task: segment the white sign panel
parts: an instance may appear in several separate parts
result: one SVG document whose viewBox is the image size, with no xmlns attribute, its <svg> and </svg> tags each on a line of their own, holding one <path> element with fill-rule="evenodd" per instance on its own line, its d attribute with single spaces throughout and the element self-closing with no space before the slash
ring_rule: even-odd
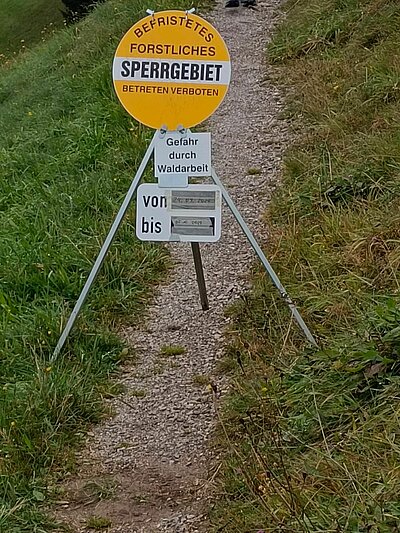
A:
<svg viewBox="0 0 400 533">
<path fill-rule="evenodd" d="M 163 136 L 158 138 L 155 145 L 155 176 L 159 178 L 166 175 L 181 175 L 197 177 L 211 175 L 211 137 L 210 133 L 195 133 L 187 132 L 185 135 L 178 132 L 166 132 Z"/>
<path fill-rule="evenodd" d="M 138 187 L 137 200 L 136 225 L 136 235 L 140 240 L 149 241 L 215 242 L 219 240 L 221 233 L 221 192 L 218 186 L 212 185 L 190 185 L 184 189 L 169 189 L 161 188 L 156 184 L 143 184 Z"/>
</svg>

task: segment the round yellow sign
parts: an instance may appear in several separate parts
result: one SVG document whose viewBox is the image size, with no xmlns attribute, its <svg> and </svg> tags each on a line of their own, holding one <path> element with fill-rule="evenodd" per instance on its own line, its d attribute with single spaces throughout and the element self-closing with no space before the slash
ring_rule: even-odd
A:
<svg viewBox="0 0 400 533">
<path fill-rule="evenodd" d="M 173 10 L 155 13 L 140 20 L 124 35 L 116 51 L 113 66 L 113 77 L 115 90 L 123 106 L 138 121 L 155 129 L 164 128 L 172 132 L 180 127 L 189 128 L 202 122 L 214 112 L 222 101 L 228 89 L 231 69 L 229 53 L 223 39 L 214 27 L 201 17 L 181 11 Z"/>
</svg>

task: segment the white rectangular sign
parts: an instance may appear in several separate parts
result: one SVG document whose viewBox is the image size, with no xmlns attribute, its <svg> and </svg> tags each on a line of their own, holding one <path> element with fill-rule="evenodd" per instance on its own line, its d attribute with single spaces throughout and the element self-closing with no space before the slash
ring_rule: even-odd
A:
<svg viewBox="0 0 400 533">
<path fill-rule="evenodd" d="M 221 193 L 220 188 L 214 185 L 190 185 L 185 189 L 169 189 L 161 188 L 156 184 L 143 184 L 138 187 L 137 198 L 136 227 L 136 234 L 139 239 L 145 241 L 163 241 L 204 242 L 215 242 L 219 240 L 221 233 Z"/>
<path fill-rule="evenodd" d="M 197 177 L 211 175 L 211 133 L 195 133 L 187 132 L 183 134 L 179 132 L 167 132 L 161 137 L 157 138 L 155 145 L 155 156 L 154 171 L 157 178 L 167 175 L 181 175 Z"/>
<path fill-rule="evenodd" d="M 179 79 L 179 83 L 209 85 L 225 85 L 229 84 L 230 78 L 230 61 L 212 61 L 208 62 L 192 60 L 187 60 L 163 58 L 161 60 L 150 58 L 115 57 L 113 65 L 113 79 L 120 81 L 142 81 L 156 83 L 176 83 Z M 177 87 L 172 87 L 171 92 L 176 91 Z"/>
</svg>

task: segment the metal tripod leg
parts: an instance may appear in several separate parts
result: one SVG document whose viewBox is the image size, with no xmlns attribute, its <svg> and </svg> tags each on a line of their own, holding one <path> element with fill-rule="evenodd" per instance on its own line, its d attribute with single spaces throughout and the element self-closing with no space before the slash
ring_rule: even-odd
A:
<svg viewBox="0 0 400 533">
<path fill-rule="evenodd" d="M 51 361 L 54 361 L 60 353 L 85 301 L 89 291 L 102 265 L 118 229 L 127 211 L 148 162 L 153 152 L 157 131 L 153 137 L 151 142 L 147 149 L 145 154 L 128 191 L 115 219 L 107 236 L 85 284 L 59 340 L 51 357 Z"/>
<path fill-rule="evenodd" d="M 274 284 L 279 291 L 282 297 L 289 307 L 293 316 L 309 341 L 311 343 L 317 347 L 317 343 L 301 316 L 295 305 L 287 293 L 266 257 L 240 213 L 233 202 L 214 169 L 212 167 L 212 173 L 211 173 L 214 183 L 221 188 L 222 195 L 225 201 L 247 238 L 269 275 Z"/>
</svg>

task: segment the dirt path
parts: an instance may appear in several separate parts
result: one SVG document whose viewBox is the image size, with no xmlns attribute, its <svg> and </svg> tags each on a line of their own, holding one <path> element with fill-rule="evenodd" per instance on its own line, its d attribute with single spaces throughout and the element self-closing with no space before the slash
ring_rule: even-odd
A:
<svg viewBox="0 0 400 533">
<path fill-rule="evenodd" d="M 127 392 L 110 403 L 115 415 L 95 428 L 79 458 L 79 476 L 69 482 L 67 492 L 57 514 L 76 531 L 84 531 L 93 516 L 103 517 L 103 525 L 110 521 L 109 533 L 197 532 L 207 531 L 207 496 L 211 493 L 209 465 L 215 465 L 208 444 L 216 421 L 213 398 L 215 390 L 219 398 L 225 386 L 216 375 L 216 364 L 224 350 L 223 330 L 228 322 L 223 310 L 245 289 L 253 255 L 239 228 L 225 209 L 222 223 L 223 235 L 219 243 L 201 246 L 210 303 L 210 312 L 201 312 L 190 246 L 182 244 L 170 246 L 175 266 L 169 280 L 159 288 L 156 298 L 139 328 L 125 331 L 124 335 L 139 355 L 139 363 L 121 373 L 120 380 Z M 257 11 L 243 8 L 228 10 L 219 5 L 208 17 L 225 38 L 232 57 L 233 78 L 227 98 L 210 122 L 212 137 L 214 166 L 244 217 L 257 236 L 262 240 L 260 219 L 277 178 L 282 153 L 288 138 L 287 125 L 278 118 L 282 108 L 281 95 L 268 81 L 264 50 L 275 21 L 276 9 L 281 0 L 272 0 L 259 4 Z M 183 353 L 162 354 L 162 346 L 181 346 Z"/>
</svg>

